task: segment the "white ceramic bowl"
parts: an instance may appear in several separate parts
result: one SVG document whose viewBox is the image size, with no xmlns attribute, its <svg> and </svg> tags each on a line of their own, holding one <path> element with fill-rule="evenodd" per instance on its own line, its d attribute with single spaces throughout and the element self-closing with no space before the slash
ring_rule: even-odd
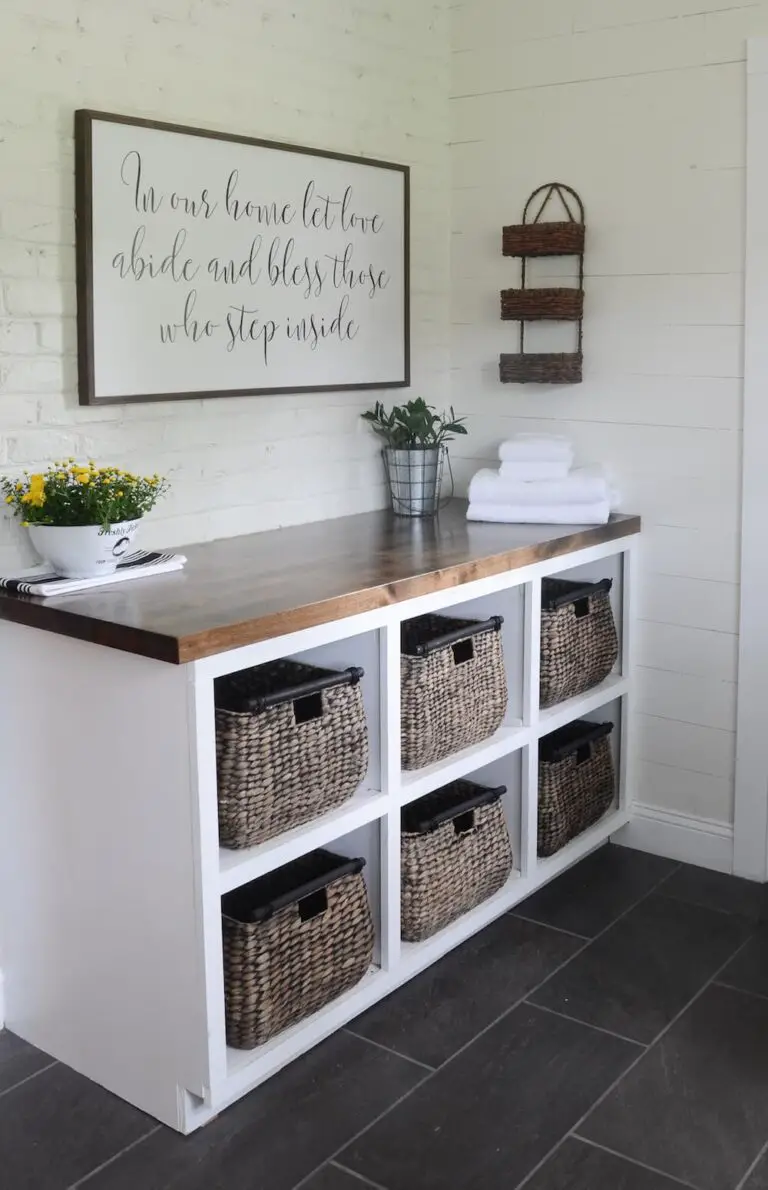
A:
<svg viewBox="0 0 768 1190">
<path fill-rule="evenodd" d="M 124 555 L 128 553 L 139 526 L 139 519 L 112 525 L 106 530 L 100 525 L 88 526 L 63 527 L 29 524 L 30 538 L 35 549 L 59 576 L 67 578 L 92 578 L 113 574 Z"/>
</svg>

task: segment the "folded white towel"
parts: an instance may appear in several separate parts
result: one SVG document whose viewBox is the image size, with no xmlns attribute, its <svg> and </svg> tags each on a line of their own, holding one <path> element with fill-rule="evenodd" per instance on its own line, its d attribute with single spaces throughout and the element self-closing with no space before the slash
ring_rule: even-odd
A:
<svg viewBox="0 0 768 1190">
<path fill-rule="evenodd" d="M 471 521 L 484 521 L 500 523 L 535 524 L 574 524 L 578 525 L 603 524 L 609 520 L 610 506 L 607 500 L 590 504 L 545 506 L 480 503 L 470 503 L 467 512 L 467 519 Z"/>
<path fill-rule="evenodd" d="M 60 577 L 45 564 L 20 572 L 13 576 L 0 577 L 0 589 L 18 594 L 31 595 L 47 598 L 72 594 L 94 588 L 150 576 L 164 574 L 182 569 L 187 561 L 185 555 L 159 552 L 136 551 L 123 558 L 114 573 L 88 579 L 68 579 Z"/>
<path fill-rule="evenodd" d="M 573 450 L 569 441 L 564 437 L 527 433 L 520 433 L 501 443 L 499 447 L 499 457 L 502 462 L 525 461 L 567 461 L 569 465 L 573 462 Z"/>
<path fill-rule="evenodd" d="M 476 473 L 469 484 L 469 500 L 477 503 L 544 506 L 549 507 L 564 504 L 586 504 L 604 501 L 610 498 L 608 479 L 597 469 L 582 468 L 574 470 L 563 479 L 543 481 L 521 481 L 508 478 L 496 471 L 484 469 Z"/>
<path fill-rule="evenodd" d="M 500 474 L 507 480 L 514 482 L 545 481 L 563 480 L 568 475 L 573 459 L 562 459 L 564 460 L 540 461 L 532 460 L 528 461 L 502 462 L 499 469 Z"/>
</svg>

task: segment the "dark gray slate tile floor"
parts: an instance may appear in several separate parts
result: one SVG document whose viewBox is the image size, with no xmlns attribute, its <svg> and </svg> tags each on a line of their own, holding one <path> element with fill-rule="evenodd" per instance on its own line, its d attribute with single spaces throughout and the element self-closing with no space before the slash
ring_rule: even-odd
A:
<svg viewBox="0 0 768 1190">
<path fill-rule="evenodd" d="M 608 845 L 586 860 L 189 1138 L 182 1138 L 10 1035 L 0 1033 L 0 1185 L 3 1190 L 427 1190 L 747 1190 L 768 1190 L 768 895 L 763 887 Z"/>
</svg>

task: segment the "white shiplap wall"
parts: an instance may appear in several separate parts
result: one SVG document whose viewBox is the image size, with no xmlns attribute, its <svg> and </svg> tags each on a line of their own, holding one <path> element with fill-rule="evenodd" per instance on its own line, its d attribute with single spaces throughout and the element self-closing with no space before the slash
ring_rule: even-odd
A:
<svg viewBox="0 0 768 1190">
<path fill-rule="evenodd" d="M 732 819 L 739 568 L 745 160 L 745 39 L 768 30 L 768 4 L 721 0 L 543 0 L 535 5 L 501 0 L 469 0 L 453 7 L 452 150 L 453 182 L 453 401 L 472 416 L 472 431 L 458 466 L 463 481 L 507 429 L 540 429 L 570 434 L 583 461 L 604 461 L 618 479 L 625 509 L 642 513 L 646 523 L 639 630 L 639 794 L 645 803 L 681 814 L 728 824 Z M 518 284 L 518 263 L 500 255 L 500 228 L 518 220 L 524 200 L 536 184 L 560 179 L 582 192 L 588 216 L 584 384 L 569 389 L 499 385 L 497 353 L 514 349 L 515 327 L 498 321 L 498 289 Z M 566 273 L 561 263 L 540 262 L 533 275 L 541 280 Z M 569 328 L 557 328 L 562 348 L 570 349 Z"/>
<path fill-rule="evenodd" d="M 145 525 L 143 543 L 170 545 L 383 507 L 385 496 L 377 443 L 358 416 L 371 400 L 369 392 L 244 398 L 80 410 L 76 396 L 72 112 L 80 106 L 185 123 L 408 163 L 412 171 L 412 375 L 414 389 L 442 402 L 448 379 L 449 166 L 448 161 L 448 13 L 441 0 L 119 0 L 1 0 L 0 22 L 0 474 L 72 454 L 171 474 L 172 496 Z M 0 563 L 15 562 L 23 547 L 23 535 L 0 517 Z"/>
</svg>

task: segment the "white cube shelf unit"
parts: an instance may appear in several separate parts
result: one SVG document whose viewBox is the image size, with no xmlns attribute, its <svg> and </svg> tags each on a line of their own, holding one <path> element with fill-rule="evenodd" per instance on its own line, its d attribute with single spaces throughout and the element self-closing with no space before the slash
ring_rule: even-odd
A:
<svg viewBox="0 0 768 1190">
<path fill-rule="evenodd" d="M 0 648 L 8 680 L 0 692 L 4 786 L 0 824 L 0 953 L 5 981 L 7 1025 L 20 1035 L 177 1130 L 190 1132 L 594 849 L 629 821 L 633 789 L 631 767 L 632 629 L 635 549 L 641 524 L 629 516 L 596 528 L 467 525 L 459 502 L 436 522 L 404 522 L 383 513 L 193 548 L 185 574 L 46 603 L 0 597 Z M 371 745 L 371 764 L 362 786 L 346 804 L 299 828 L 244 851 L 218 848 L 214 679 L 282 656 L 343 668 L 360 664 Z M 363 857 L 376 931 L 375 963 L 358 987 L 251 1052 L 226 1047 L 220 896 L 320 846 Z M 480 618 L 500 613 L 510 698 L 507 719 L 490 739 L 419 771 L 403 772 L 400 761 L 400 626 L 403 619 L 440 610 Z M 507 786 L 504 805 L 514 849 L 514 871 L 499 893 L 422 944 L 403 943 L 400 936 L 400 810 L 404 804 L 465 775 Z M 548 574 L 614 579 L 613 596 L 621 647 L 615 672 L 595 690 L 544 711 L 538 704 L 541 581 Z M 538 742 L 542 736 L 578 717 L 616 720 L 617 798 L 603 819 L 551 858 L 539 860 L 536 845 Z"/>
</svg>

